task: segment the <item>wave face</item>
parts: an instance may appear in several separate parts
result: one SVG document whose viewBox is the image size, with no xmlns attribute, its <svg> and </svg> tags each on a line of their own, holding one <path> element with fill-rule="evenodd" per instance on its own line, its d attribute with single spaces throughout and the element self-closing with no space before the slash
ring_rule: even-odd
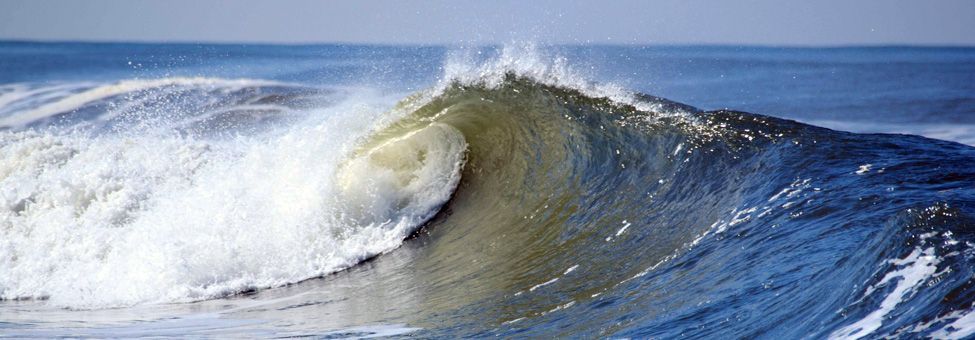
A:
<svg viewBox="0 0 975 340">
<path fill-rule="evenodd" d="M 426 336 L 507 336 L 722 337 L 964 337 L 975 334 L 973 226 L 975 210 L 975 148 L 916 136 L 840 132 L 767 116 L 727 110 L 705 111 L 664 99 L 586 82 L 560 65 L 516 53 L 481 66 L 447 65 L 448 75 L 435 88 L 414 93 L 389 108 L 370 91 L 320 88 L 268 81 L 197 78 L 35 87 L 20 84 L 1 90 L 0 177 L 0 297 L 7 300 L 40 299 L 46 305 L 99 312 L 101 308 L 179 302 L 164 308 L 213 311 L 224 319 L 288 321 L 288 335 L 321 334 L 321 330 L 373 324 L 406 324 L 391 331 Z"/>
<path fill-rule="evenodd" d="M 700 112 L 683 105 L 644 96 L 629 104 L 591 97 L 576 89 L 547 85 L 511 73 L 494 85 L 456 83 L 386 131 L 396 134 L 434 123 L 447 124 L 462 132 L 470 146 L 460 185 L 440 218 L 432 226 L 437 250 L 458 255 L 436 259 L 437 271 L 447 271 L 459 280 L 438 288 L 455 292 L 482 292 L 477 310 L 493 315 L 502 335 L 545 335 L 557 328 L 563 334 L 619 335 L 628 337 L 719 336 L 723 334 L 832 337 L 947 335 L 970 335 L 972 254 L 971 245 L 973 150 L 965 146 L 908 136 L 847 134 L 760 115 L 729 111 Z M 484 320 L 469 320 L 471 328 Z M 464 277 L 482 278 L 470 283 Z"/>
</svg>

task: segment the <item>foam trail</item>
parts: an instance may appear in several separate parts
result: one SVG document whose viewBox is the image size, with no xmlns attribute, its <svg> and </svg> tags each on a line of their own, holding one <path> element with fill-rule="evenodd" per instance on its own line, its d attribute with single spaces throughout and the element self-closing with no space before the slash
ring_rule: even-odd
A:
<svg viewBox="0 0 975 340">
<path fill-rule="evenodd" d="M 864 296 L 869 295 L 881 285 L 886 284 L 896 279 L 901 279 L 896 282 L 894 289 L 882 300 L 879 307 L 868 315 L 852 324 L 837 330 L 830 334 L 831 339 L 857 339 L 865 337 L 874 332 L 882 326 L 884 318 L 899 304 L 923 287 L 922 284 L 935 274 L 940 260 L 934 253 L 933 247 L 925 249 L 917 249 L 905 258 L 891 261 L 893 265 L 904 266 L 904 268 L 889 273 L 875 285 L 868 288 Z"/>
<path fill-rule="evenodd" d="M 215 88 L 224 88 L 231 90 L 247 86 L 267 85 L 276 84 L 275 82 L 250 80 L 245 79 L 229 80 L 213 78 L 178 78 L 178 77 L 146 80 L 125 80 L 112 84 L 95 86 L 79 92 L 69 94 L 54 101 L 24 111 L 16 112 L 0 118 L 0 127 L 21 127 L 33 122 L 77 109 L 84 105 L 118 95 L 169 86 Z M 31 90 L 21 92 L 13 92 L 17 95 L 10 94 L 11 98 L 0 97 L 0 100 L 5 100 L 9 103 L 32 94 Z"/>
</svg>

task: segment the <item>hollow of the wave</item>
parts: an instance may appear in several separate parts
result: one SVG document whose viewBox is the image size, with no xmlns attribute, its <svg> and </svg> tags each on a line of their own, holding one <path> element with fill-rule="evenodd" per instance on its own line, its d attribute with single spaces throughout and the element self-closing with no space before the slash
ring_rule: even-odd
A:
<svg viewBox="0 0 975 340">
<path fill-rule="evenodd" d="M 353 223 L 359 225 L 382 224 L 407 218 L 415 224 L 428 220 L 449 197 L 458 183 L 467 145 L 461 133 L 452 127 L 442 124 L 432 124 L 423 128 L 364 147 L 338 171 L 337 180 L 339 195 L 346 208 L 342 210 Z"/>
<path fill-rule="evenodd" d="M 400 145 L 455 142 L 445 131 L 457 131 L 467 143 L 466 161 L 456 191 L 418 240 L 366 267 L 369 272 L 356 271 L 333 280 L 348 281 L 362 290 L 341 292 L 353 300 L 371 292 L 385 297 L 382 306 L 419 304 L 409 319 L 422 320 L 441 310 L 464 310 L 455 325 L 500 324 L 521 318 L 537 320 L 554 309 L 593 298 L 643 274 L 700 236 L 734 201 L 733 185 L 703 188 L 694 181 L 700 178 L 725 178 L 745 169 L 698 167 L 687 170 L 686 163 L 707 161 L 721 165 L 700 152 L 686 152 L 699 144 L 677 123 L 633 125 L 659 118 L 634 108 L 560 88 L 540 85 L 527 79 L 509 78 L 497 88 L 454 85 L 414 110 L 410 115 L 377 133 L 364 149 L 374 150 L 364 163 L 348 167 L 346 178 L 356 178 L 357 173 L 378 173 L 358 167 L 390 169 L 382 182 L 395 187 L 412 180 L 398 169 L 413 169 L 422 157 L 416 150 L 442 149 L 448 146 L 393 147 L 386 141 L 417 139 Z M 342 185 L 350 190 L 363 187 L 383 191 L 370 182 L 357 179 Z M 711 190 L 710 195 L 688 195 L 688 191 Z M 419 103 L 407 101 L 401 107 L 414 107 Z M 498 319 L 482 320 L 478 315 Z M 383 276 L 392 281 L 375 280 Z M 686 197 L 699 198 L 689 203 Z"/>
</svg>

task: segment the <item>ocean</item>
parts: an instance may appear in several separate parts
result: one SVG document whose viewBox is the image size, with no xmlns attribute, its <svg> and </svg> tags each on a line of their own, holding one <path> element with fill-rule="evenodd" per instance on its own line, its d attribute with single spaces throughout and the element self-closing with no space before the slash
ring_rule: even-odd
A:
<svg viewBox="0 0 975 340">
<path fill-rule="evenodd" d="M 0 337 L 303 337 L 336 338 L 400 337 L 823 338 L 966 338 L 975 332 L 975 47 L 551 46 L 527 43 L 490 46 L 257 45 L 0 42 Z"/>
</svg>

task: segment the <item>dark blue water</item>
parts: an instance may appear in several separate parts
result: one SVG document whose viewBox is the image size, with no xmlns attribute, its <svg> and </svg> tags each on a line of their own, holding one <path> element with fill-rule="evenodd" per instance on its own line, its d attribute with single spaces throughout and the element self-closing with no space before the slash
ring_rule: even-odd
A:
<svg viewBox="0 0 975 340">
<path fill-rule="evenodd" d="M 143 336 L 268 337 L 279 336 L 564 337 L 965 338 L 975 333 L 975 120 L 975 48 L 915 47 L 792 48 L 712 46 L 506 46 L 502 47 L 302 46 L 38 43 L 0 42 L 0 299 L 0 336 Z"/>
</svg>

